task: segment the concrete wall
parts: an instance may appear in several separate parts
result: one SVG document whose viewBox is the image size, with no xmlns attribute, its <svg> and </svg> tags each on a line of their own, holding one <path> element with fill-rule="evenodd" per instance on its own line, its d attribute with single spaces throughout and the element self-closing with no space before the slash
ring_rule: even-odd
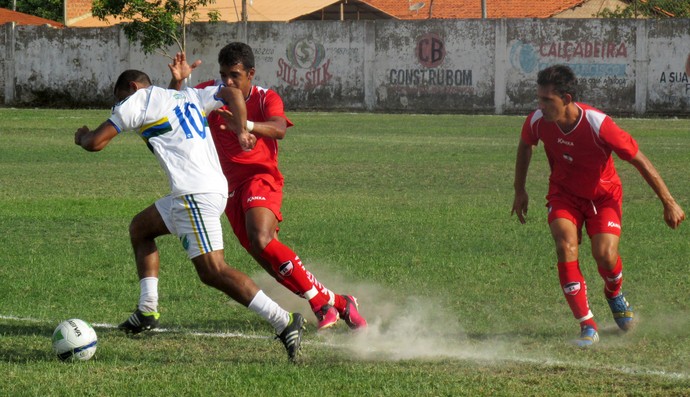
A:
<svg viewBox="0 0 690 397">
<path fill-rule="evenodd" d="M 289 23 L 257 23 L 243 24 L 194 24 L 188 29 L 187 58 L 204 60 L 191 79 L 192 84 L 217 76 L 217 52 L 225 44 L 234 40 L 246 41 L 254 47 L 257 63 L 256 84 L 273 88 L 282 95 L 289 110 L 331 110 L 436 113 L 524 113 L 535 108 L 535 82 L 537 71 L 548 65 L 562 63 L 572 66 L 580 77 L 580 100 L 615 114 L 665 114 L 690 115 L 690 84 L 684 68 L 690 49 L 690 19 L 658 20 L 543 19 L 395 21 L 309 21 Z M 7 105 L 85 106 L 99 107 L 112 105 L 112 84 L 122 70 L 135 67 L 149 73 L 156 84 L 166 86 L 168 81 L 167 58 L 157 54 L 145 56 L 137 45 L 128 42 L 118 26 L 101 29 L 54 29 L 42 26 L 18 27 L 8 24 L 0 28 L 0 53 L 5 55 L 0 63 L 1 101 Z"/>
</svg>

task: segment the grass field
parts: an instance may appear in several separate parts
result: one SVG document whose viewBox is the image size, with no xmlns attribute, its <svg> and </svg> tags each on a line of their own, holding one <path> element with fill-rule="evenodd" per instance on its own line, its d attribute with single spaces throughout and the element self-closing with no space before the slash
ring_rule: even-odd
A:
<svg viewBox="0 0 690 397">
<path fill-rule="evenodd" d="M 286 179 L 281 239 L 293 248 L 320 280 L 336 291 L 355 294 L 370 325 L 367 333 L 352 335 L 343 324 L 330 332 L 317 335 L 308 305 L 272 282 L 237 244 L 226 223 L 226 261 L 252 276 L 265 292 L 289 309 L 305 312 L 309 321 L 299 365 L 289 365 L 281 344 L 273 340 L 270 327 L 249 311 L 200 283 L 175 237 L 159 238 L 161 257 L 160 305 L 162 331 L 129 338 L 114 329 L 136 307 L 138 286 L 127 230 L 132 216 L 168 191 L 167 181 L 154 158 L 134 134 L 123 134 L 101 153 L 88 153 L 73 145 L 73 132 L 84 123 L 94 128 L 109 115 L 107 110 L 68 110 L 0 109 L 0 373 L 0 396 L 471 396 L 690 395 L 690 278 L 688 270 L 690 223 L 674 231 L 664 226 L 661 203 L 632 166 L 617 160 L 626 193 L 621 251 L 626 277 L 624 288 L 641 322 L 629 335 L 618 334 L 601 291 L 603 286 L 584 240 L 581 262 L 589 287 L 592 309 L 601 327 L 601 342 L 590 350 L 579 350 L 569 343 L 579 332 L 560 290 L 544 206 L 548 169 L 542 148 L 536 149 L 528 180 L 531 205 L 526 226 L 510 215 L 514 161 L 522 117 L 296 113 L 288 114 L 296 125 L 281 144 L 281 163 Z M 678 202 L 690 213 L 690 120 L 619 119 L 619 125 L 630 131 L 661 173 Z M 51 352 L 50 335 L 60 320 L 75 317 L 94 323 L 100 339 L 96 358 L 86 363 L 60 363 Z"/>
</svg>

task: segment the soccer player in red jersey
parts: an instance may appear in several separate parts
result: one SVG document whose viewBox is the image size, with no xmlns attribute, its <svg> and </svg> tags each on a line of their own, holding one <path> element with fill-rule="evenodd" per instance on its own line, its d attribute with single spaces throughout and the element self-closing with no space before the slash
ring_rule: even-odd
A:
<svg viewBox="0 0 690 397">
<path fill-rule="evenodd" d="M 636 142 L 629 134 L 616 125 L 611 118 L 597 109 L 576 101 L 577 78 L 569 66 L 555 65 L 539 71 L 537 81 L 538 109 L 529 114 L 523 126 L 517 152 L 514 184 L 515 194 L 511 214 L 515 213 L 524 225 L 528 207 L 528 196 L 525 185 L 533 148 L 540 140 L 543 144 L 551 171 L 547 196 L 548 222 L 556 248 L 559 279 L 566 299 L 581 328 L 580 336 L 574 343 L 585 348 L 598 341 L 597 325 L 589 306 L 585 281 L 579 267 L 578 250 L 583 225 L 591 241 L 591 251 L 605 285 L 604 292 L 616 323 L 625 332 L 633 325 L 634 312 L 621 290 L 623 278 L 622 263 L 618 250 L 621 228 L 622 202 L 622 186 L 614 165 L 612 151 L 621 159 L 631 163 L 640 173 L 662 202 L 664 210 L 664 221 L 675 230 L 685 218 L 684 210 L 675 202 L 663 180 L 649 159 L 640 151 Z"/>
<path fill-rule="evenodd" d="M 281 212 L 283 177 L 278 167 L 278 140 L 284 138 L 288 127 L 293 125 L 284 113 L 283 101 L 275 91 L 251 84 L 255 74 L 254 54 L 250 46 L 244 43 L 233 42 L 221 49 L 218 58 L 220 70 L 220 81 L 208 81 L 195 86 L 199 88 L 220 83 L 240 89 L 245 97 L 247 113 L 247 128 L 257 139 L 255 147 L 249 151 L 243 151 L 235 135 L 224 131 L 226 123 L 224 119 L 213 113 L 207 117 L 223 170 L 229 185 L 229 197 L 225 212 L 240 243 L 268 273 L 292 292 L 307 299 L 318 320 L 317 329 L 331 328 L 341 317 L 352 330 L 366 327 L 366 321 L 358 312 L 356 299 L 352 296 L 335 294 L 320 283 L 304 266 L 298 255 L 278 239 L 279 224 L 282 220 Z M 197 61 L 190 65 L 186 62 L 185 54 L 178 53 L 170 67 L 172 79 L 169 87 L 180 89 L 183 82 L 202 61 Z"/>
</svg>

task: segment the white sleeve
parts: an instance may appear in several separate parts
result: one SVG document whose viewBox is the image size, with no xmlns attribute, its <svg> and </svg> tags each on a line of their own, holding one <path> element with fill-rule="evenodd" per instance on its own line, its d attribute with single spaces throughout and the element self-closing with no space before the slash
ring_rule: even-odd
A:
<svg viewBox="0 0 690 397">
<path fill-rule="evenodd" d="M 134 131 L 141 127 L 144 123 L 145 111 L 149 97 L 150 90 L 141 89 L 114 106 L 109 121 L 115 126 L 119 133 L 126 131 Z"/>
<path fill-rule="evenodd" d="M 213 111 L 227 104 L 225 102 L 219 95 L 220 90 L 226 85 L 222 84 L 218 86 L 209 86 L 202 89 L 190 88 L 187 89 L 193 91 L 193 95 L 197 97 L 202 108 L 207 115 L 212 111 Z"/>
</svg>

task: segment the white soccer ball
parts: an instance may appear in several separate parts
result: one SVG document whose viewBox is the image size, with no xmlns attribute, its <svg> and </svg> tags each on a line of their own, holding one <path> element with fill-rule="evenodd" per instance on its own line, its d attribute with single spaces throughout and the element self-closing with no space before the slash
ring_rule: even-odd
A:
<svg viewBox="0 0 690 397">
<path fill-rule="evenodd" d="M 63 361 L 74 360 L 87 361 L 95 354 L 97 346 L 97 336 L 95 331 L 89 323 L 79 319 L 70 319 L 60 323 L 55 330 L 52 337 L 52 346 L 55 353 L 59 359 Z"/>
</svg>

